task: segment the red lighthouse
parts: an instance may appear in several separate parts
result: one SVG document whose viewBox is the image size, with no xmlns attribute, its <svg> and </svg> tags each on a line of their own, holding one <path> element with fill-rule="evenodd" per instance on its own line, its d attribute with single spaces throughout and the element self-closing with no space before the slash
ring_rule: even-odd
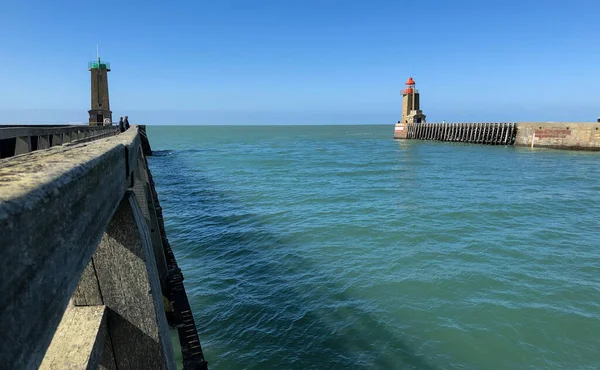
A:
<svg viewBox="0 0 600 370">
<path fill-rule="evenodd" d="M 402 123 L 425 123 L 425 116 L 420 109 L 420 105 L 419 92 L 415 87 L 416 84 L 412 77 L 408 77 L 410 78 L 406 82 L 406 88 L 400 93 L 403 97 L 402 106 Z"/>
<path fill-rule="evenodd" d="M 399 93 L 402 95 L 402 118 L 395 126 L 394 138 L 402 139 L 406 138 L 407 128 L 407 124 L 414 123 L 426 123 L 426 117 L 420 109 L 419 91 L 415 87 L 416 84 L 412 77 L 409 77 L 405 84 L 406 88 Z"/>
</svg>

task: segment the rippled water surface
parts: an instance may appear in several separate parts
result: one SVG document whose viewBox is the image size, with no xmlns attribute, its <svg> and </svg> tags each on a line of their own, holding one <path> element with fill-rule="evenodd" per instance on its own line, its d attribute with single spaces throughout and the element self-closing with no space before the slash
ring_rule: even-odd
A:
<svg viewBox="0 0 600 370">
<path fill-rule="evenodd" d="M 523 148 L 392 140 L 393 126 L 204 127 L 147 127 L 154 155 L 149 160 L 165 215 L 167 232 L 182 271 L 210 369 L 600 369 L 600 154 Z"/>
</svg>

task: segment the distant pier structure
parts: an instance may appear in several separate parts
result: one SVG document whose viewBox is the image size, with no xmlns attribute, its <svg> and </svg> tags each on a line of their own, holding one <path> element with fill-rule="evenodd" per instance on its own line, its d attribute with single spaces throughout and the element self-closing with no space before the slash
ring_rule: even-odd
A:
<svg viewBox="0 0 600 370">
<path fill-rule="evenodd" d="M 420 93 L 415 87 L 415 82 L 411 76 L 406 83 L 406 88 L 401 91 L 402 99 L 402 119 L 395 124 L 393 139 L 410 139 L 494 145 L 509 145 L 574 150 L 600 151 L 600 119 L 596 122 L 487 122 L 431 123 L 426 123 L 426 117 L 420 108 Z"/>
<path fill-rule="evenodd" d="M 100 126 L 106 124 L 110 124 L 112 121 L 112 112 L 110 109 L 108 82 L 108 72 L 111 71 L 110 67 L 110 63 L 101 60 L 99 56 L 96 60 L 88 63 L 88 69 L 91 73 L 91 109 L 88 111 L 89 115 L 89 126 Z"/>
<path fill-rule="evenodd" d="M 405 84 L 406 88 L 399 93 L 402 95 L 402 116 L 400 121 L 395 125 L 394 136 L 395 139 L 413 139 L 443 141 L 461 142 L 496 145 L 513 145 L 515 140 L 517 127 L 516 123 L 448 123 L 444 122 L 440 123 L 426 123 L 426 116 L 420 108 L 420 96 L 419 92 L 415 87 L 416 83 L 412 77 L 409 77 Z"/>
</svg>

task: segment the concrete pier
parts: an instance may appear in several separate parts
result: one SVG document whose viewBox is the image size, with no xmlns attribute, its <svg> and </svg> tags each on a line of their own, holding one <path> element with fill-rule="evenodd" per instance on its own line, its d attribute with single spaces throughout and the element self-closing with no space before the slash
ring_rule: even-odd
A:
<svg viewBox="0 0 600 370">
<path fill-rule="evenodd" d="M 420 96 L 419 91 L 415 89 L 415 81 L 410 77 L 406 83 L 406 88 L 400 92 L 402 96 L 402 113 L 401 120 L 396 123 L 394 130 L 394 139 L 410 139 L 444 141 L 494 145 L 511 145 L 572 150 L 583 150 L 600 151 L 600 122 L 535 122 L 507 123 L 499 122 L 477 123 L 426 123 L 426 117 L 420 109 Z"/>
<path fill-rule="evenodd" d="M 178 329 L 184 369 L 203 369 L 207 368 L 183 283 L 183 279 L 165 233 L 160 206 L 146 159 L 152 153 L 143 126 L 134 126 L 124 133 L 107 137 L 90 136 L 82 139 L 91 141 L 65 143 L 65 132 L 38 134 L 37 141 L 45 144 L 46 137 L 60 135 L 64 144 L 37 150 L 0 160 L 0 306 L 0 369 L 176 369 L 169 326 Z M 32 140 L 22 140 L 26 144 Z"/>
<path fill-rule="evenodd" d="M 492 145 L 506 145 L 525 146 L 533 148 L 549 148 L 571 150 L 579 150 L 600 151 L 600 123 L 596 122 L 532 122 L 510 123 L 399 123 L 395 124 L 394 139 L 410 139 L 444 141 Z"/>
</svg>

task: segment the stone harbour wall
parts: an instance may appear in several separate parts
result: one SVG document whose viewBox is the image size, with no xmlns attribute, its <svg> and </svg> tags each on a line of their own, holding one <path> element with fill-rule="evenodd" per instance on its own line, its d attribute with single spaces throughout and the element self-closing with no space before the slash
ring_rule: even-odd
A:
<svg viewBox="0 0 600 370">
<path fill-rule="evenodd" d="M 600 151 L 600 123 L 596 122 L 519 122 L 518 126 L 515 145 L 520 146 L 539 147 L 574 150 L 585 150 Z"/>
</svg>

